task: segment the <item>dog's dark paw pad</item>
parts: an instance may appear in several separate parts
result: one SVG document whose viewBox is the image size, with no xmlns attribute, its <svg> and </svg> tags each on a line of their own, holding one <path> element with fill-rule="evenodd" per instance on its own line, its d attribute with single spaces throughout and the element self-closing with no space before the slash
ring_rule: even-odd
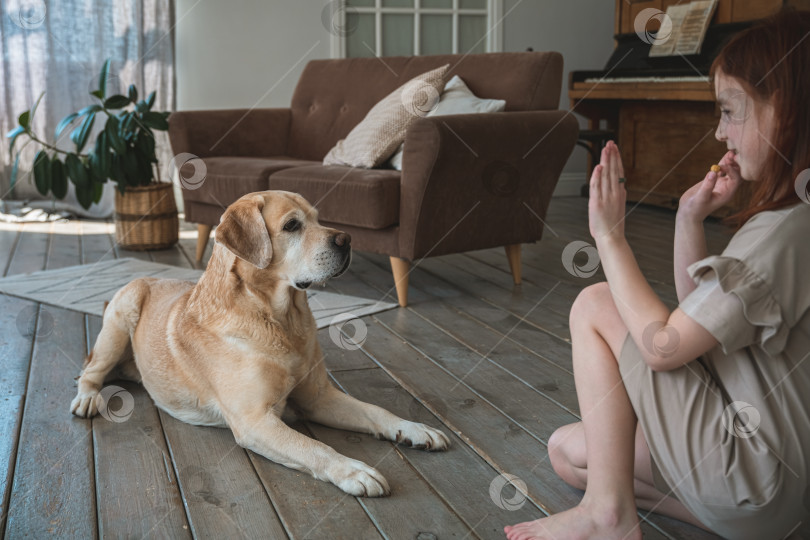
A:
<svg viewBox="0 0 810 540">
<path fill-rule="evenodd" d="M 395 440 L 397 442 L 401 442 L 402 437 L 402 433 L 401 430 L 399 430 L 396 435 Z"/>
</svg>

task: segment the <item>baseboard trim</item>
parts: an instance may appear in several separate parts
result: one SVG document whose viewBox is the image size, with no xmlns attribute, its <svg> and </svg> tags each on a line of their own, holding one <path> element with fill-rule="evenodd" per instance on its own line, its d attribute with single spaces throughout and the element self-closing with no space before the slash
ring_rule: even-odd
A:
<svg viewBox="0 0 810 540">
<path fill-rule="evenodd" d="M 582 173 L 570 172 L 572 173 L 562 173 L 557 184 L 552 196 L 555 197 L 561 197 L 579 196 L 582 185 L 586 183 L 586 176 Z"/>
</svg>

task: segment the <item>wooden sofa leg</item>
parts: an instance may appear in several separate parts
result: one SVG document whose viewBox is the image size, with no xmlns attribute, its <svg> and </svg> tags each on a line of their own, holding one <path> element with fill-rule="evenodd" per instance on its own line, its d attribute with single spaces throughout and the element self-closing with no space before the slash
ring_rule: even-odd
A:
<svg viewBox="0 0 810 540">
<path fill-rule="evenodd" d="M 212 228 L 212 226 L 203 224 L 198 224 L 197 231 L 198 235 L 197 239 L 196 256 L 196 262 L 201 262 L 207 245 Z"/>
<path fill-rule="evenodd" d="M 410 262 L 397 257 L 390 256 L 390 262 L 394 279 L 399 305 L 402 307 L 406 307 L 408 298 L 408 287 Z"/>
<path fill-rule="evenodd" d="M 518 286 L 521 282 L 521 244 L 517 244 L 511 245 L 504 246 L 509 263 L 514 282 Z"/>
</svg>

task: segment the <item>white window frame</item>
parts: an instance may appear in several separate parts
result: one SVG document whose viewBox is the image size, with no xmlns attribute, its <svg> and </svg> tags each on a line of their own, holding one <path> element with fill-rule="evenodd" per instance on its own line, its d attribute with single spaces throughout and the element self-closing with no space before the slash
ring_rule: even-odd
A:
<svg viewBox="0 0 810 540">
<path fill-rule="evenodd" d="M 355 7 L 347 8 L 360 14 L 375 14 L 375 56 L 381 56 L 383 39 L 382 18 L 384 14 L 405 14 L 414 16 L 414 55 L 420 55 L 420 47 L 421 15 L 452 15 L 452 40 L 453 54 L 464 54 L 469 51 L 458 51 L 458 26 L 459 16 L 468 15 L 486 15 L 488 30 L 486 37 L 485 52 L 501 52 L 503 48 L 503 0 L 487 0 L 487 7 L 483 9 L 460 9 L 458 0 L 452 0 L 452 8 L 421 8 L 421 0 L 414 0 L 414 7 L 382 7 L 382 0 L 375 0 L 375 7 Z M 346 58 L 346 37 L 337 32 L 331 32 L 330 51 L 332 58 Z M 340 28 L 345 28 L 346 0 L 336 0 L 338 3 L 336 16 L 340 18 L 339 22 Z"/>
</svg>

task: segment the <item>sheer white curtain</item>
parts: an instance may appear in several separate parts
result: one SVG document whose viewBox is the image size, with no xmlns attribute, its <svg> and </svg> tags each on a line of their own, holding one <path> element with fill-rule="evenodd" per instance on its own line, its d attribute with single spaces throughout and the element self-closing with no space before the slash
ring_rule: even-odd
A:
<svg viewBox="0 0 810 540">
<path fill-rule="evenodd" d="M 41 93 L 46 92 L 32 122 L 34 131 L 41 139 L 54 142 L 54 128 L 63 117 L 95 102 L 88 92 L 97 89 L 99 72 L 106 58 L 112 59 L 107 93 L 125 93 L 130 84 L 135 84 L 141 97 L 156 90 L 155 111 L 172 111 L 175 105 L 174 64 L 174 0 L 0 0 L 0 49 L 2 56 L 0 67 L 0 130 L 3 136 L 0 152 L 0 196 L 1 200 L 40 198 L 34 186 L 30 168 L 38 144 L 30 143 L 21 157 L 16 186 L 10 191 L 10 174 L 13 163 L 5 134 L 16 125 L 19 114 L 32 107 Z M 108 181 L 102 201 L 86 212 L 79 206 L 72 192 L 57 207 L 93 217 L 107 217 L 113 212 L 114 184 Z M 171 158 L 166 132 L 157 132 L 156 136 L 161 175 L 165 170 Z M 63 132 L 58 145 L 65 149 L 74 148 L 69 129 Z M 103 127 L 103 122 L 96 122 L 94 133 Z"/>
</svg>

